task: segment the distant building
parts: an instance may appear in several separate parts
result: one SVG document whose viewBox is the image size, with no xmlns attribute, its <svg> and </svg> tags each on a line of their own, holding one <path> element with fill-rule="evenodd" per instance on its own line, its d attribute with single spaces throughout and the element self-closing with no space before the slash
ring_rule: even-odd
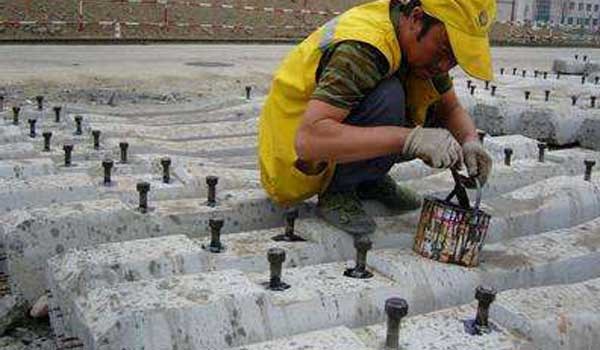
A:
<svg viewBox="0 0 600 350">
<path fill-rule="evenodd" d="M 552 24 L 560 24 L 578 26 L 596 29 L 600 26 L 600 0 L 497 0 L 498 9 L 497 20 L 502 21 L 534 22 L 540 22 Z"/>
</svg>

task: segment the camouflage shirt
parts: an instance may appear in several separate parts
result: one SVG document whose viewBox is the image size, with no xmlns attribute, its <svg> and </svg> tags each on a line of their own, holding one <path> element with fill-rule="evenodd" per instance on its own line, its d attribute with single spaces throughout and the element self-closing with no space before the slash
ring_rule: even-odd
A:
<svg viewBox="0 0 600 350">
<path fill-rule="evenodd" d="M 384 55 L 377 49 L 369 44 L 357 41 L 344 41 L 330 45 L 322 55 L 317 72 L 317 86 L 311 97 L 313 99 L 321 100 L 334 106 L 348 110 L 355 108 L 376 86 L 382 80 L 386 77 L 389 65 Z M 452 88 L 452 83 L 448 73 L 431 79 L 438 93 L 443 94 Z M 396 29 L 400 18 L 403 5 L 399 3 L 390 7 L 390 17 Z M 399 71 L 405 74 L 406 67 L 403 63 Z"/>
</svg>

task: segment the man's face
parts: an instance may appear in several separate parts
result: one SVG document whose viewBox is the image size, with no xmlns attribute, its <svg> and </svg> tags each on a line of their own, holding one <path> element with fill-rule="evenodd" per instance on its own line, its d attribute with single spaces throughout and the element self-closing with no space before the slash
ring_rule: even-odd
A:
<svg viewBox="0 0 600 350">
<path fill-rule="evenodd" d="M 416 76 L 422 79 L 428 79 L 447 72 L 457 65 L 456 59 L 453 54 L 451 46 L 444 25 L 440 23 L 434 24 L 424 36 L 419 37 L 423 24 L 422 20 L 424 13 L 421 8 L 416 8 L 408 18 L 409 24 L 409 31 L 408 44 L 404 53 L 410 69 Z"/>
</svg>

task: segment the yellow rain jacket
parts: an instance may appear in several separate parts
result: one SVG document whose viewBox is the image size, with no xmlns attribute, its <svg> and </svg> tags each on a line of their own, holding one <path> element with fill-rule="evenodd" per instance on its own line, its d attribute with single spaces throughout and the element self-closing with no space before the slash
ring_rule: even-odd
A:
<svg viewBox="0 0 600 350">
<path fill-rule="evenodd" d="M 312 94 L 316 86 L 316 74 L 322 54 L 332 44 L 347 40 L 361 41 L 371 45 L 379 50 L 387 59 L 389 66 L 388 77 L 392 75 L 399 69 L 401 61 L 401 52 L 389 11 L 390 0 L 379 0 L 353 8 L 333 19 L 317 30 L 290 52 L 276 72 L 271 89 L 261 113 L 259 124 L 258 150 L 262 184 L 272 200 L 284 206 L 290 205 L 311 197 L 326 189 L 335 169 L 335 164 L 331 163 L 322 171 L 315 175 L 308 175 L 296 168 L 295 137 Z M 409 116 L 415 124 L 423 125 L 428 106 L 440 97 L 430 80 L 420 80 L 410 76 L 405 80 L 407 108 Z"/>
</svg>

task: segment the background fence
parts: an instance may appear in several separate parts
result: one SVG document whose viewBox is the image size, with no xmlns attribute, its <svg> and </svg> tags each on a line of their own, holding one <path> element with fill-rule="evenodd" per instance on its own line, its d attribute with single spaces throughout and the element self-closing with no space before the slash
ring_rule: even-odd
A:
<svg viewBox="0 0 600 350">
<path fill-rule="evenodd" d="M 218 0 L 209 1 L 194 0 L 20 0 L 16 1 L 4 1 L 0 6 L 0 23 L 4 39 L 12 35 L 16 38 L 38 37 L 42 35 L 48 37 L 140 39 L 146 38 L 163 39 L 174 38 L 232 40 L 285 40 L 301 38 L 331 18 L 361 1 L 283 0 L 228 1 Z"/>
<path fill-rule="evenodd" d="M 301 39 L 331 18 L 351 7 L 370 0 L 4 0 L 0 1 L 0 40 L 93 40 L 196 40 L 287 41 Z M 496 44 L 519 45 L 577 45 L 600 46 L 600 35 L 569 26 L 551 27 L 536 27 L 529 23 L 496 23 L 493 28 L 491 38 Z"/>
</svg>

